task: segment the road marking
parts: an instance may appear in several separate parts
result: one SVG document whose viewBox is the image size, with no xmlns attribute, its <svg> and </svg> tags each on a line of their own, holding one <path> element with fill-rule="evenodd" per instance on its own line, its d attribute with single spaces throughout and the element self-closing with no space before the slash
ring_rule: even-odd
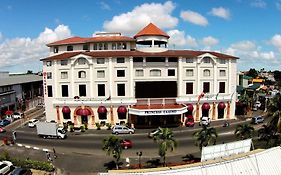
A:
<svg viewBox="0 0 281 175">
<path fill-rule="evenodd" d="M 44 150 L 42 151 L 49 152 L 49 150 L 45 148 L 42 149 Z"/>
<path fill-rule="evenodd" d="M 33 149 L 38 150 L 40 149 L 37 147 L 33 147 Z"/>
<path fill-rule="evenodd" d="M 32 147 L 28 145 L 25 145 L 25 148 L 29 148 L 28 149 Z"/>
<path fill-rule="evenodd" d="M 20 144 L 17 144 L 17 146 L 22 147 L 24 145 Z"/>
</svg>

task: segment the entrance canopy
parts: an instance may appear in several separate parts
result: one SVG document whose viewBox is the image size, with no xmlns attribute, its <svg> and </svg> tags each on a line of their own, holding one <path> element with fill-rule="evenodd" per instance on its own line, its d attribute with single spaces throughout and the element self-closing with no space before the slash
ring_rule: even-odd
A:
<svg viewBox="0 0 281 175">
<path fill-rule="evenodd" d="M 129 110 L 129 114 L 137 115 L 142 116 L 160 115 L 179 115 L 184 113 L 187 112 L 187 107 L 182 105 L 176 104 L 168 104 L 164 105 L 138 105 L 132 106 Z"/>
</svg>

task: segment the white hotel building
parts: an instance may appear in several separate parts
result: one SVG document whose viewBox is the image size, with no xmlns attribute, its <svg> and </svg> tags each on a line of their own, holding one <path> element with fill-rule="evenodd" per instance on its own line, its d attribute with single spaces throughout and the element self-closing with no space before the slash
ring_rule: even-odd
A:
<svg viewBox="0 0 281 175">
<path fill-rule="evenodd" d="M 236 85 L 237 57 L 210 51 L 176 50 L 167 50 L 169 36 L 151 23 L 133 37 L 123 36 L 119 33 L 99 33 L 94 37 L 88 38 L 74 37 L 54 42 L 47 45 L 50 49 L 49 57 L 41 59 L 43 66 L 44 95 L 47 121 L 55 120 L 60 123 L 71 121 L 77 126 L 87 123 L 89 128 L 95 128 L 97 123 L 103 124 L 107 123 L 114 124 L 124 123 L 133 124 L 135 128 L 179 125 L 183 123 L 187 116 L 193 116 L 195 121 L 199 121 L 201 116 L 207 116 L 212 120 L 231 119 L 235 117 Z M 205 96 L 199 98 L 203 91 Z"/>
</svg>

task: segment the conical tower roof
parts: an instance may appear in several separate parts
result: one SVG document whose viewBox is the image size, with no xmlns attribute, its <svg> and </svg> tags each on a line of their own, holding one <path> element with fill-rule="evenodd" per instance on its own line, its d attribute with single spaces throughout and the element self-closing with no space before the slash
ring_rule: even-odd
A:
<svg viewBox="0 0 281 175">
<path fill-rule="evenodd" d="M 169 38 L 171 37 L 168 35 L 152 23 L 149 24 L 136 34 L 134 37 L 135 38 L 142 36 L 163 36 Z"/>
</svg>

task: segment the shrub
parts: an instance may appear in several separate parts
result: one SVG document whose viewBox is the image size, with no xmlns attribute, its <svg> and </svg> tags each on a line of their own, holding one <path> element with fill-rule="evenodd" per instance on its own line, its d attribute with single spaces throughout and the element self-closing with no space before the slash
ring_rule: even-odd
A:
<svg viewBox="0 0 281 175">
<path fill-rule="evenodd" d="M 107 130 L 110 130 L 112 125 L 110 123 L 106 123 Z"/>
<path fill-rule="evenodd" d="M 84 124 L 80 126 L 80 128 L 81 132 L 85 132 L 85 125 Z"/>
<path fill-rule="evenodd" d="M 95 123 L 98 131 L 99 129 L 100 131 L 101 127 L 100 123 L 96 122 L 98 123 Z"/>
<path fill-rule="evenodd" d="M 74 125 L 69 125 L 69 128 L 70 132 L 74 132 Z"/>
</svg>

